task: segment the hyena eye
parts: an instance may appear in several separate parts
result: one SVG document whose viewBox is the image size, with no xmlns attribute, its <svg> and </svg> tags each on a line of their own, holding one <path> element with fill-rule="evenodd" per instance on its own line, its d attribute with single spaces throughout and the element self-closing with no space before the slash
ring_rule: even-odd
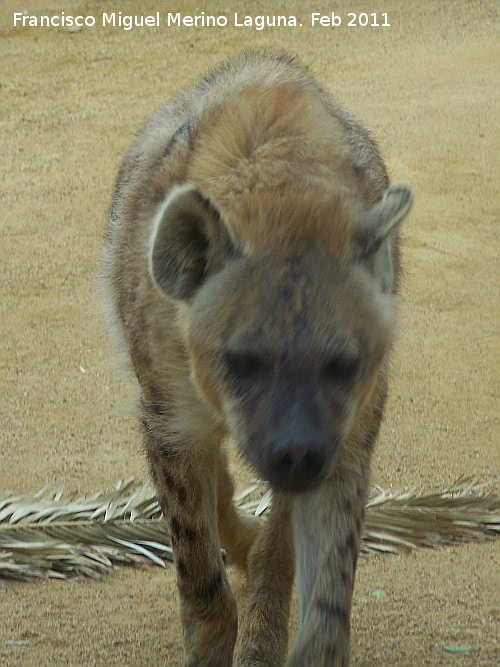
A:
<svg viewBox="0 0 500 667">
<path fill-rule="evenodd" d="M 238 379 L 251 379 L 264 374 L 270 370 L 270 364 L 265 360 L 252 353 L 228 352 L 225 356 L 226 366 L 231 375 Z"/>
<path fill-rule="evenodd" d="M 337 357 L 333 358 L 322 367 L 321 374 L 322 378 L 327 381 L 331 381 L 345 384 L 351 382 L 357 374 L 359 366 L 357 358 Z"/>
</svg>

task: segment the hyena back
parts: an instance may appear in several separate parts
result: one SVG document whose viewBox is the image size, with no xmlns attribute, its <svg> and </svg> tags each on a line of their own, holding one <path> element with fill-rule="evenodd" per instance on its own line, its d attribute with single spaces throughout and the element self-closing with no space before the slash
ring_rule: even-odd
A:
<svg viewBox="0 0 500 667">
<path fill-rule="evenodd" d="M 109 228 L 105 262 L 105 279 L 113 327 L 125 345 L 141 388 L 141 423 L 152 476 L 170 531 L 176 564 L 186 667 L 230 667 L 237 634 L 237 612 L 221 556 L 221 544 L 235 563 L 248 571 L 251 599 L 235 662 L 240 667 L 319 667 L 348 665 L 351 598 L 373 446 L 380 426 L 386 394 L 387 359 L 394 335 L 398 270 L 398 227 L 412 205 L 412 190 L 406 185 L 391 185 L 377 147 L 354 118 L 338 106 L 293 59 L 283 55 L 252 53 L 243 55 L 157 111 L 138 136 L 119 172 Z M 229 436 L 273 491 L 273 504 L 264 524 L 239 512 L 232 503 L 233 487 L 221 444 Z M 294 572 L 298 581 L 300 628 L 287 659 L 289 605 Z"/>
</svg>

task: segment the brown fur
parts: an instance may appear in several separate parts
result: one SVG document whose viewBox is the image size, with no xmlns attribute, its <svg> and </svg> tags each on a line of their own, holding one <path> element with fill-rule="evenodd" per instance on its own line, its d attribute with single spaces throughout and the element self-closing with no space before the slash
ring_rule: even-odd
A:
<svg viewBox="0 0 500 667">
<path fill-rule="evenodd" d="M 391 186 L 376 146 L 359 124 L 319 88 L 307 70 L 285 55 L 246 53 L 154 113 L 125 158 L 117 180 L 104 262 L 111 326 L 128 353 L 140 385 L 144 441 L 152 475 L 171 534 L 177 572 L 187 667 L 231 667 L 237 631 L 237 614 L 221 556 L 221 543 L 235 563 L 248 571 L 252 598 L 235 663 L 240 667 L 260 666 L 317 667 L 349 665 L 350 607 L 372 449 L 380 426 L 387 388 L 386 367 L 395 327 L 395 295 L 399 266 L 396 230 L 412 205 L 408 186 Z M 233 487 L 221 444 L 230 435 L 246 458 L 273 486 L 273 504 L 268 520 L 263 524 L 238 512 L 232 504 Z M 287 660 L 288 611 L 294 570 L 297 574 L 301 614 L 299 634 Z"/>
</svg>

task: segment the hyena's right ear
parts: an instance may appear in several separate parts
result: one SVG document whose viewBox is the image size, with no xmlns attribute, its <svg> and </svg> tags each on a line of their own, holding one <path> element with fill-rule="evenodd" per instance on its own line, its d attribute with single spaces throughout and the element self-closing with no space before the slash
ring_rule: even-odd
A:
<svg viewBox="0 0 500 667">
<path fill-rule="evenodd" d="M 150 272 L 154 282 L 160 290 L 177 300 L 189 300 L 208 274 L 220 269 L 227 258 L 237 254 L 235 246 L 229 230 L 216 207 L 192 184 L 184 184 L 174 187 L 160 207 L 154 222 L 150 242 L 150 254 L 149 258 Z"/>
</svg>

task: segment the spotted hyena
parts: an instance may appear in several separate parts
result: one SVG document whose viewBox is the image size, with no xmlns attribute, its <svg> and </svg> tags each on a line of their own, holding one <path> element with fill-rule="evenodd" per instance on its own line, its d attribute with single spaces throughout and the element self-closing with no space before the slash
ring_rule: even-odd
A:
<svg viewBox="0 0 500 667">
<path fill-rule="evenodd" d="M 399 226 L 411 207 L 413 193 L 407 185 L 391 185 L 378 148 L 358 122 L 317 85 L 308 70 L 286 55 L 247 52 L 158 110 L 139 134 L 119 171 L 107 239 L 105 279 L 113 328 L 126 347 L 141 390 L 141 421 L 150 469 L 170 531 L 176 563 L 186 667 L 230 667 L 237 635 L 237 611 L 221 555 L 221 544 L 233 562 L 248 572 L 251 600 L 234 664 L 243 667 L 319 667 L 348 665 L 351 601 L 372 451 L 379 429 L 387 391 L 387 363 L 395 329 Z M 228 435 L 255 470 L 273 489 L 272 509 L 265 524 L 238 511 L 232 503 L 233 487 L 222 446 Z M 287 659 L 287 625 L 294 572 L 298 582 L 301 624 Z"/>
</svg>

